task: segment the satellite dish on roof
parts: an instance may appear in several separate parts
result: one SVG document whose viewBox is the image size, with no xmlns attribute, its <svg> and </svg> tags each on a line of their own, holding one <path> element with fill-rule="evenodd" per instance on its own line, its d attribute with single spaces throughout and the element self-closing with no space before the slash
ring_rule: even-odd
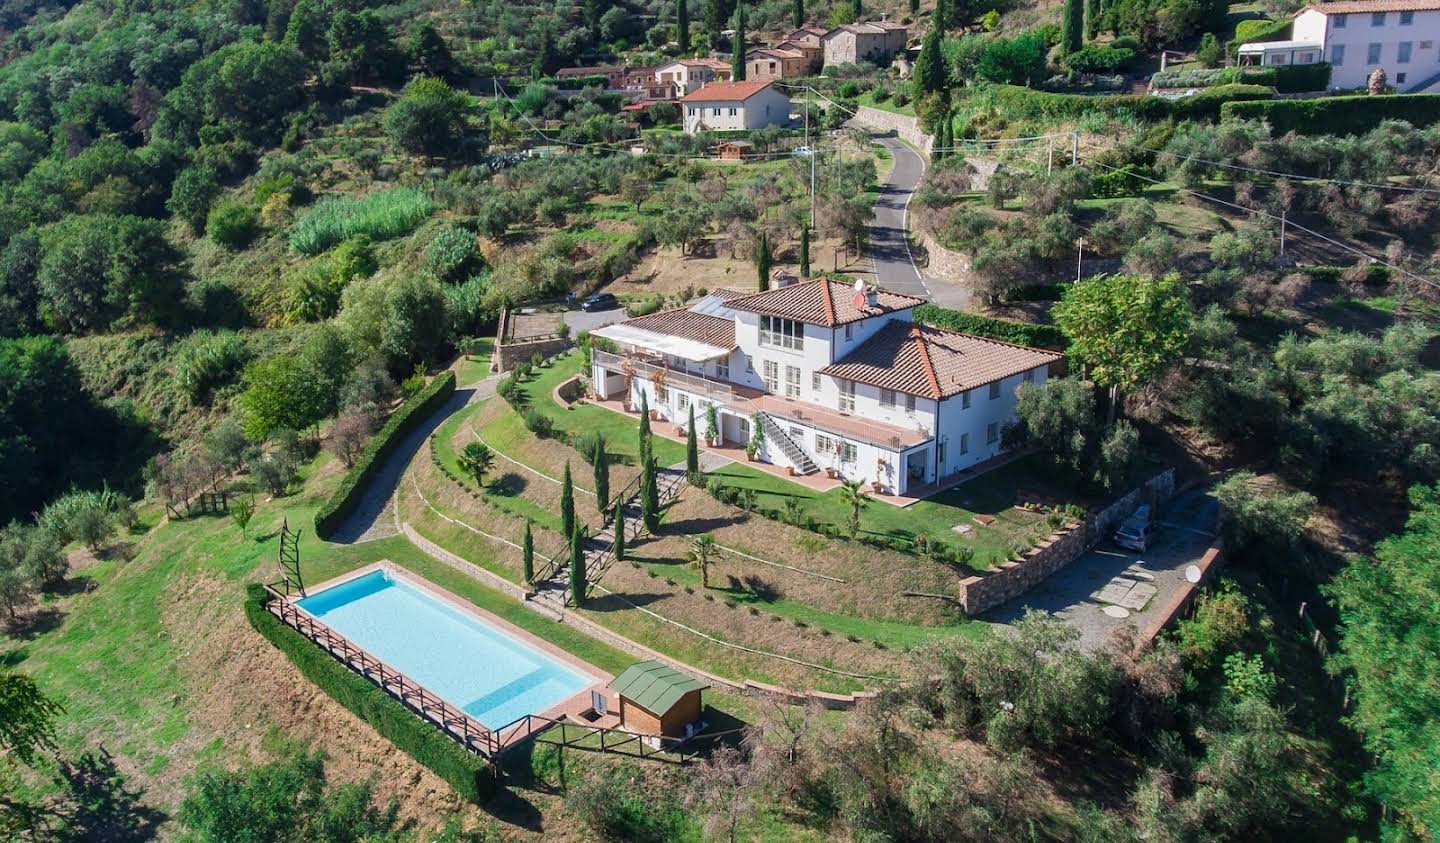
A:
<svg viewBox="0 0 1440 843">
<path fill-rule="evenodd" d="M 854 309 L 863 311 L 867 304 L 867 297 L 863 291 L 857 291 L 852 300 L 852 304 Z"/>
<path fill-rule="evenodd" d="M 854 283 L 852 288 L 855 292 L 859 293 L 863 293 L 865 289 L 865 284 L 863 280 L 857 278 Z"/>
<path fill-rule="evenodd" d="M 1202 571 L 1197 565 L 1191 564 L 1185 568 L 1185 577 L 1188 582 L 1193 583 L 1199 583 L 1202 577 Z"/>
</svg>

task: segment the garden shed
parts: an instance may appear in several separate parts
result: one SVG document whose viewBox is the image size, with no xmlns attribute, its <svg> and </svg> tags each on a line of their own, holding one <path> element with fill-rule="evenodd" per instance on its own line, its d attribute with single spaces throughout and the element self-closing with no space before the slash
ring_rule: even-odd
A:
<svg viewBox="0 0 1440 843">
<path fill-rule="evenodd" d="M 656 660 L 650 660 L 631 665 L 609 683 L 609 688 L 615 691 L 619 699 L 621 728 L 636 734 L 684 738 L 697 730 L 702 709 L 701 691 L 709 685 Z"/>
</svg>

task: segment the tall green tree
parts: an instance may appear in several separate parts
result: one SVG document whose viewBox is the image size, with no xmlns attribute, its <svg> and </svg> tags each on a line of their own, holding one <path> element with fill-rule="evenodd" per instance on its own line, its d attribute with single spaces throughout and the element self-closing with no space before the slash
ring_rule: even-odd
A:
<svg viewBox="0 0 1440 843">
<path fill-rule="evenodd" d="M 411 29 L 407 53 L 413 65 L 426 76 L 442 79 L 449 79 L 455 74 L 455 61 L 446 43 L 432 21 L 420 21 Z"/>
<path fill-rule="evenodd" d="M 560 512 L 562 523 L 562 533 L 567 536 L 574 532 L 576 524 L 573 483 L 570 464 L 567 460 L 563 474 L 561 488 Z"/>
<path fill-rule="evenodd" d="M 1060 47 L 1062 56 L 1067 56 L 1080 50 L 1083 45 L 1084 33 L 1084 0 L 1065 0 L 1062 12 L 1061 37 Z"/>
<path fill-rule="evenodd" d="M 798 29 L 804 25 L 805 21 L 805 9 L 804 0 L 793 0 L 791 20 L 792 26 Z"/>
<path fill-rule="evenodd" d="M 699 477 L 699 458 L 694 407 L 692 403 L 689 408 L 689 417 L 687 427 L 686 458 L 687 476 L 693 480 Z"/>
<path fill-rule="evenodd" d="M 642 518 L 645 528 L 653 534 L 659 531 L 659 506 L 658 469 L 652 457 L 643 468 L 644 480 L 641 490 L 642 502 Z"/>
<path fill-rule="evenodd" d="M 732 81 L 742 81 L 746 79 L 746 72 L 745 57 L 746 49 L 744 3 L 737 3 L 734 21 L 734 27 L 732 61 Z"/>
<path fill-rule="evenodd" d="M 925 37 L 915 64 L 914 72 L 916 99 L 920 99 L 928 95 L 938 94 L 946 90 L 946 66 L 941 47 L 941 37 L 939 27 L 934 27 Z"/>
<path fill-rule="evenodd" d="M 942 34 L 955 25 L 954 14 L 952 7 L 953 0 L 937 0 L 932 15 L 933 30 Z"/>
<path fill-rule="evenodd" d="M 808 225 L 803 225 L 801 231 L 800 237 L 799 258 L 799 268 L 802 278 L 810 278 L 810 230 Z"/>
<path fill-rule="evenodd" d="M 609 459 L 603 435 L 597 434 L 592 459 L 593 476 L 597 510 L 603 513 L 609 502 L 610 493 L 609 474 Z"/>
<path fill-rule="evenodd" d="M 383 120 L 386 133 L 395 146 L 405 152 L 422 155 L 427 159 L 452 154 L 458 150 L 464 135 L 465 125 L 464 116 L 468 101 L 465 95 L 451 87 L 440 78 L 422 77 L 410 83 L 400 98 L 386 110 Z"/>
<path fill-rule="evenodd" d="M 638 431 L 638 451 L 640 464 L 643 468 L 651 459 L 652 447 L 648 400 L 648 393 L 643 389 L 641 390 L 640 419 Z"/>
<path fill-rule="evenodd" d="M 1085 32 L 1088 39 L 1093 40 L 1100 32 L 1103 22 L 1102 0 L 1085 0 Z"/>
<path fill-rule="evenodd" d="M 55 744 L 55 718 L 64 711 L 62 707 L 43 693 L 34 679 L 27 675 L 0 669 L 0 746 L 24 764 L 30 764 L 40 752 L 53 748 Z"/>
<path fill-rule="evenodd" d="M 1135 390 L 1148 384 L 1175 361 L 1190 339 L 1191 309 L 1186 288 L 1176 273 L 1157 279 L 1129 274 L 1096 275 L 1071 285 L 1053 309 L 1054 320 L 1070 341 L 1069 354 L 1087 367 L 1087 375 L 1097 384 L 1110 388 L 1109 419 L 1114 420 L 1119 391 Z"/>
<path fill-rule="evenodd" d="M 919 0 L 908 0 L 908 8 L 911 16 L 913 17 L 919 14 Z"/>
<path fill-rule="evenodd" d="M 527 518 L 522 539 L 522 575 L 525 583 L 533 583 L 535 578 L 534 559 L 534 545 L 532 525 L 531 520 Z"/>
<path fill-rule="evenodd" d="M 677 20 L 677 39 L 681 55 L 688 53 L 690 46 L 690 39 L 689 16 L 687 0 L 677 0 L 676 14 Z"/>
<path fill-rule="evenodd" d="M 771 258 L 767 232 L 762 231 L 757 245 L 756 254 L 757 286 L 760 291 L 769 290 Z"/>
<path fill-rule="evenodd" d="M 585 539 L 585 531 L 583 525 L 577 525 L 570 537 L 570 583 L 573 601 L 577 607 L 583 605 L 587 590 L 584 547 Z"/>
<path fill-rule="evenodd" d="M 1376 759 L 1374 767 L 1364 778 L 1366 792 L 1391 809 L 1382 839 L 1427 839 L 1440 829 L 1440 735 L 1440 604 L 1440 581 L 1440 485 L 1432 487 L 1415 486 L 1410 492 L 1412 511 L 1405 530 L 1378 543 L 1372 559 L 1353 560 L 1328 589 L 1340 612 L 1342 636 L 1334 667 L 1354 673 L 1355 706 L 1351 721 Z"/>
<path fill-rule="evenodd" d="M 625 557 L 625 532 L 626 526 L 624 510 L 624 502 L 620 501 L 616 504 L 614 515 L 614 540 L 613 551 L 615 560 L 623 561 Z"/>
<path fill-rule="evenodd" d="M 719 549 L 714 536 L 707 534 L 694 536 L 687 552 L 687 559 L 700 571 L 702 578 L 702 587 L 709 588 L 708 577 L 710 567 L 718 555 Z"/>
<path fill-rule="evenodd" d="M 840 490 L 840 499 L 842 503 L 849 511 L 848 524 L 848 531 L 851 538 L 855 538 L 859 531 L 861 511 L 868 506 L 870 499 L 859 481 L 844 480 Z"/>
</svg>

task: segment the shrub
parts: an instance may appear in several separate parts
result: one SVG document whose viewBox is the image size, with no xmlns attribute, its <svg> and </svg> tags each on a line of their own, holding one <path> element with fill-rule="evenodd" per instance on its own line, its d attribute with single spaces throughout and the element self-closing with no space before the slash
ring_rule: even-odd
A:
<svg viewBox="0 0 1440 843">
<path fill-rule="evenodd" d="M 626 309 L 627 314 L 632 317 L 638 317 L 652 314 L 660 310 L 663 301 L 657 296 L 638 300 L 629 304 Z"/>
<path fill-rule="evenodd" d="M 206 235 L 210 240 L 228 248 L 237 249 L 244 248 L 252 241 L 258 229 L 259 220 L 257 210 L 252 206 L 243 203 L 229 202 L 217 206 L 209 212 L 206 225 Z"/>
<path fill-rule="evenodd" d="M 174 360 L 174 375 L 177 384 L 193 404 L 203 403 L 216 388 L 237 379 L 248 356 L 241 335 L 231 331 L 215 332 L 201 330 L 189 335 L 177 348 Z"/>
<path fill-rule="evenodd" d="M 1116 73 L 1129 67 L 1135 61 L 1136 53 L 1133 49 L 1090 45 L 1066 57 L 1064 61 L 1068 68 L 1079 73 Z"/>
<path fill-rule="evenodd" d="M 337 702 L 365 721 L 397 747 L 445 780 L 464 798 L 480 805 L 493 794 L 494 780 L 485 761 L 464 749 L 366 679 L 351 671 L 304 637 L 286 625 L 264 608 L 266 593 L 260 584 L 250 584 L 247 590 L 245 613 L 252 627 L 288 657 L 304 676 Z"/>
<path fill-rule="evenodd" d="M 1435 96 L 1426 94 L 1411 95 L 1326 97 L 1300 100 L 1275 100 L 1270 102 L 1228 103 L 1221 107 L 1221 119 L 1263 121 L 1270 124 L 1273 134 L 1278 137 L 1290 131 L 1309 135 L 1332 134 L 1362 134 L 1375 128 L 1387 120 L 1404 120 L 1416 127 L 1425 127 L 1440 122 L 1440 108 L 1435 108 Z"/>
<path fill-rule="evenodd" d="M 539 438 L 549 438 L 553 433 L 553 422 L 551 418 L 536 408 L 531 408 L 525 412 L 523 419 L 527 429 Z"/>
<path fill-rule="evenodd" d="M 307 255 L 317 254 L 350 237 L 366 235 L 373 239 L 387 239 L 407 234 L 433 211 L 432 199 L 424 192 L 410 186 L 379 191 L 358 199 L 330 197 L 323 199 L 292 227 L 289 237 L 290 248 Z"/>
<path fill-rule="evenodd" d="M 484 263 L 473 233 L 458 226 L 451 225 L 443 228 L 427 246 L 425 256 L 428 267 L 441 279 L 448 282 L 460 280 L 481 267 Z"/>
<path fill-rule="evenodd" d="M 993 105 L 1002 116 L 1012 119 L 1048 120 L 1083 119 L 1095 113 L 1108 114 L 1128 113 L 1141 120 L 1160 121 L 1168 118 L 1215 119 L 1221 114 L 1222 105 L 1232 100 L 1272 99 L 1273 93 L 1268 87 L 1235 84 L 1219 86 L 1192 96 L 1172 100 L 1146 95 L 1113 95 L 1095 96 L 1042 92 L 1011 85 L 996 86 L 993 91 Z"/>
<path fill-rule="evenodd" d="M 916 321 L 945 329 L 1027 346 L 1057 349 L 1062 349 L 1068 344 L 1065 338 L 1056 326 L 1014 322 L 925 304 L 916 308 L 913 315 Z"/>
<path fill-rule="evenodd" d="M 364 489 L 380 469 L 384 461 L 398 446 L 405 435 L 447 400 L 455 389 L 455 375 L 453 371 L 446 371 L 437 377 L 394 412 L 357 458 L 330 499 L 315 514 L 315 534 L 322 539 L 329 538 L 358 503 Z"/>
</svg>

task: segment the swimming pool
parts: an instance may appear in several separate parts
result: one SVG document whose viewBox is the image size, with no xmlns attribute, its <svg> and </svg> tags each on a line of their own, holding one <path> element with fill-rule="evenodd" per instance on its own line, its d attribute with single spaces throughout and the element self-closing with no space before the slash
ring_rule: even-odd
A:
<svg viewBox="0 0 1440 843">
<path fill-rule="evenodd" d="M 527 714 L 540 713 L 592 685 L 596 680 L 536 647 L 388 571 L 379 569 L 317 592 L 295 604 L 344 637 L 493 730 L 498 729 Z"/>
</svg>

